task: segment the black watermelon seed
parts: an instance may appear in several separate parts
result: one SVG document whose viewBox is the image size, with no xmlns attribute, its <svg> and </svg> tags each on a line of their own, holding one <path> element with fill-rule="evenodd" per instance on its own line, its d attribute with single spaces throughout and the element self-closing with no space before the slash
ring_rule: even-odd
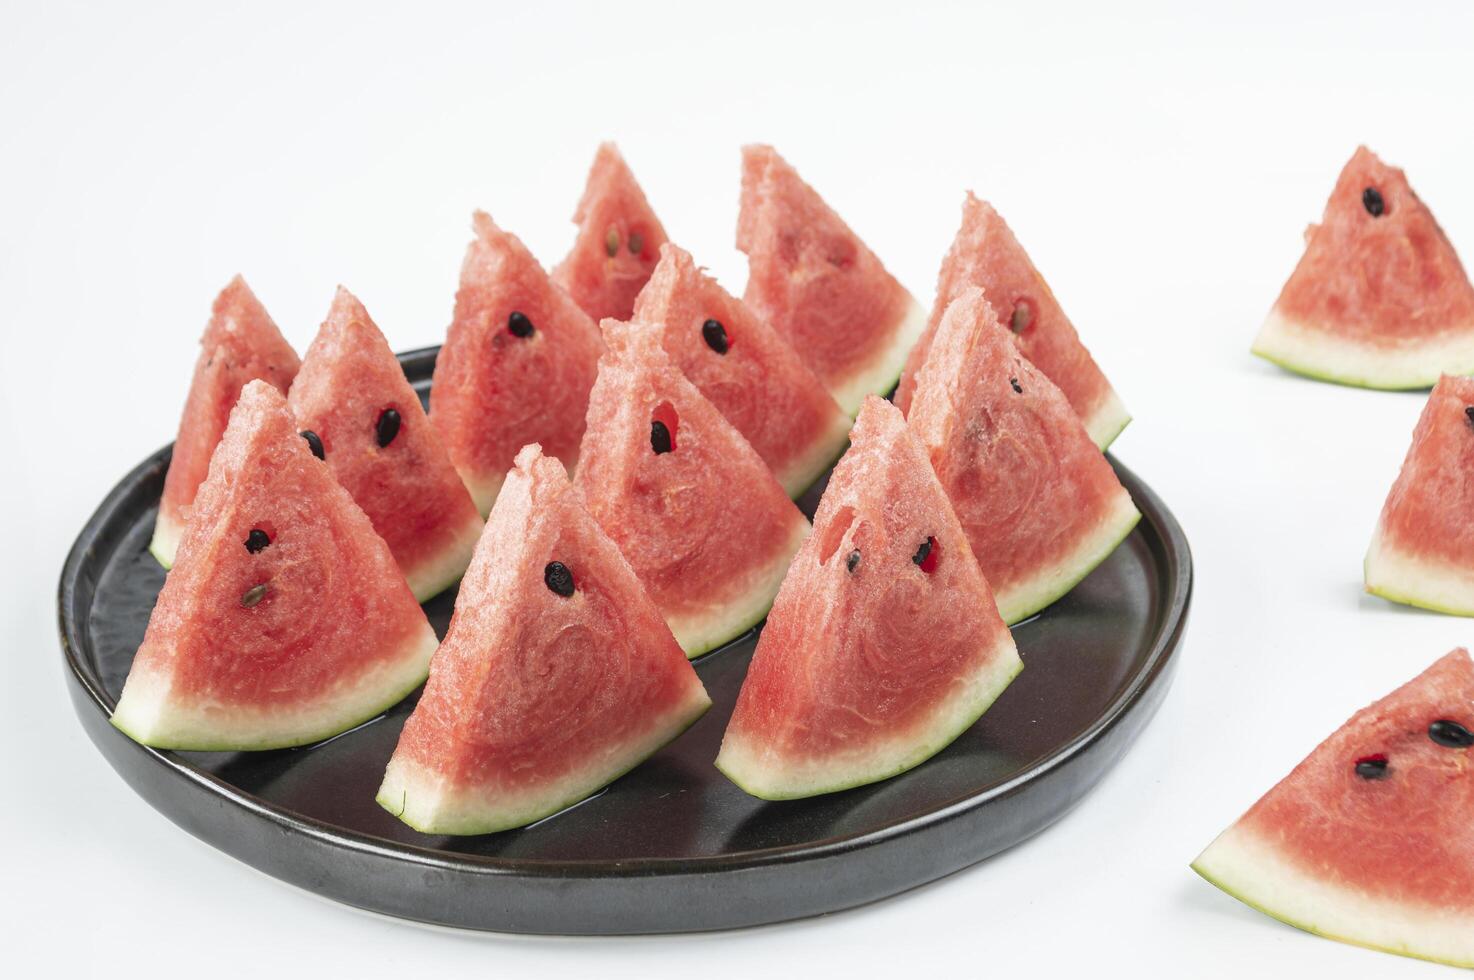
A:
<svg viewBox="0 0 1474 980">
<path fill-rule="evenodd" d="M 1014 391 L 1021 394 L 1023 390 L 1017 378 L 1010 378 L 1010 383 Z"/>
<path fill-rule="evenodd" d="M 611 225 L 606 233 L 605 242 L 605 246 L 606 252 L 609 257 L 614 257 L 618 252 L 620 240 L 618 229 Z"/>
<path fill-rule="evenodd" d="M 303 430 L 299 433 L 306 441 L 312 454 L 320 460 L 325 460 L 325 452 L 323 444 L 319 436 L 311 430 Z"/>
<path fill-rule="evenodd" d="M 631 233 L 628 239 L 628 247 L 631 254 L 639 255 L 643 250 L 643 236 L 638 233 Z"/>
<path fill-rule="evenodd" d="M 861 559 L 861 552 L 857 549 L 851 551 L 847 557 L 846 562 L 846 567 L 848 572 L 853 573 L 860 563 Z"/>
<path fill-rule="evenodd" d="M 1474 406 L 1469 406 L 1465 408 L 1465 413 L 1471 425 L 1474 426 Z"/>
<path fill-rule="evenodd" d="M 651 431 L 650 440 L 652 449 L 656 455 L 672 452 L 672 447 L 670 431 L 664 423 L 654 419 L 651 423 Z"/>
<path fill-rule="evenodd" d="M 702 326 L 702 336 L 706 343 L 712 350 L 721 355 L 725 355 L 729 349 L 729 339 L 723 324 L 715 319 L 706 319 Z"/>
<path fill-rule="evenodd" d="M 397 410 L 388 407 L 379 416 L 376 426 L 376 436 L 379 447 L 383 448 L 389 446 L 399 433 L 401 426 L 401 417 Z"/>
<path fill-rule="evenodd" d="M 1385 202 L 1380 192 L 1375 187 L 1366 187 L 1362 195 L 1362 202 L 1368 213 L 1375 217 L 1381 217 L 1385 211 Z"/>
<path fill-rule="evenodd" d="M 532 322 L 523 312 L 513 310 L 508 317 L 508 329 L 511 334 L 519 338 L 527 338 L 536 331 Z"/>
<path fill-rule="evenodd" d="M 563 597 L 570 597 L 574 594 L 575 586 L 573 575 L 570 569 L 562 563 L 557 561 L 552 561 L 545 566 L 544 575 L 545 584 L 554 593 Z"/>
<path fill-rule="evenodd" d="M 1466 748 L 1474 745 L 1474 733 L 1460 723 L 1449 720 L 1438 720 L 1429 725 L 1428 734 L 1430 739 L 1441 746 L 1449 748 Z"/>
<path fill-rule="evenodd" d="M 1378 755 L 1362 758 L 1355 763 L 1355 773 L 1363 779 L 1372 780 L 1380 780 L 1388 777 L 1388 761 L 1385 756 Z"/>
<path fill-rule="evenodd" d="M 922 566 L 930 554 L 932 549 L 932 538 L 928 537 L 920 546 L 913 557 L 913 561 L 917 566 Z"/>
<path fill-rule="evenodd" d="M 253 587 L 243 594 L 240 601 L 241 606 L 245 608 L 250 608 L 260 603 L 266 597 L 268 590 L 268 584 L 262 583 Z"/>
<path fill-rule="evenodd" d="M 245 542 L 245 546 L 249 553 L 256 554 L 262 551 L 271 543 L 269 537 L 266 532 L 258 528 L 251 530 Z"/>
</svg>

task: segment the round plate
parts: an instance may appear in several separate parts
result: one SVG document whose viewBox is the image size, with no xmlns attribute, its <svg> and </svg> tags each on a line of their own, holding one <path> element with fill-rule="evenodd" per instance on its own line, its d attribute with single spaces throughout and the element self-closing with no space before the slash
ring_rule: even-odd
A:
<svg viewBox="0 0 1474 980">
<path fill-rule="evenodd" d="M 1164 698 L 1187 618 L 1192 561 L 1181 528 L 1155 494 L 1126 468 L 1114 464 L 1144 518 L 1118 550 L 1068 595 L 1014 631 L 1026 668 L 982 719 L 941 753 L 913 770 L 878 784 L 808 800 L 766 803 L 746 795 L 712 766 L 756 639 L 752 633 L 695 662 L 714 706 L 689 732 L 588 801 L 524 829 L 470 838 L 424 836 L 402 824 L 375 803 L 375 791 L 417 694 L 368 724 L 312 747 L 254 753 L 163 752 L 137 745 L 108 722 L 165 574 L 147 551 L 170 452 L 167 448 L 153 455 L 115 487 L 82 531 L 64 566 L 60 588 L 60 628 L 72 701 L 86 732 L 117 772 L 149 803 L 198 838 L 275 877 L 352 906 L 441 925 L 529 933 L 604 934 L 696 931 L 753 925 L 831 912 L 891 895 L 951 873 L 1023 840 L 1056 820 L 1086 793 L 1125 751 Z M 433 368 L 435 348 L 400 355 L 407 375 L 424 397 Z M 453 607 L 453 589 L 425 607 L 442 635 Z M 803 501 L 811 514 L 818 488 Z"/>
</svg>

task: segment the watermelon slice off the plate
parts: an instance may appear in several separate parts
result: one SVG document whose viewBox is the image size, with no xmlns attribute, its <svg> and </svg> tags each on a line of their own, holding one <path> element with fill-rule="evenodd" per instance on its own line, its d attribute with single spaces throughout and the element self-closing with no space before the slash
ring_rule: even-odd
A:
<svg viewBox="0 0 1474 980">
<path fill-rule="evenodd" d="M 268 749 L 306 744 L 340 733 L 373 717 L 408 695 L 425 678 L 437 638 L 388 549 L 367 518 L 301 436 L 279 391 L 258 379 L 245 385 L 201 486 L 173 568 L 164 583 L 111 722 L 140 743 L 162 748 L 216 751 Z"/>
<path fill-rule="evenodd" d="M 964 202 L 961 225 L 940 270 L 936 297 L 926 330 L 911 352 L 894 399 L 903 412 L 908 411 L 919 371 L 931 347 L 937 326 L 950 303 L 968 287 L 981 287 L 998 320 L 1010 328 L 1021 351 L 1065 395 L 1097 445 L 1105 450 L 1131 419 L 1124 406 L 1082 342 L 1048 286 L 1008 226 L 991 205 L 968 193 Z"/>
<path fill-rule="evenodd" d="M 430 419 L 482 515 L 488 513 L 516 453 L 522 446 L 536 441 L 572 469 L 576 464 L 588 400 L 602 347 L 597 326 L 548 276 L 520 240 L 496 226 L 488 215 L 477 211 L 473 220 L 476 236 L 465 253 L 453 320 L 434 366 Z"/>
<path fill-rule="evenodd" d="M 610 317 L 622 320 L 630 319 L 637 296 L 657 264 L 661 245 L 667 241 L 665 231 L 615 144 L 606 142 L 600 146 L 588 176 L 585 190 L 573 218 L 579 228 L 572 250 L 552 272 L 552 277 L 595 322 Z"/>
<path fill-rule="evenodd" d="M 287 398 L 299 427 L 315 433 L 333 475 L 362 508 L 389 547 L 419 601 L 424 602 L 457 581 L 468 564 L 484 525 L 473 501 L 454 469 L 391 348 L 358 299 L 340 287 Z"/>
<path fill-rule="evenodd" d="M 165 568 L 171 567 L 196 491 L 207 475 L 211 456 L 223 433 L 242 386 L 253 379 L 264 379 L 285 395 L 299 367 L 299 358 L 241 276 L 235 276 L 214 301 L 212 315 L 200 342 L 201 346 L 168 469 L 150 551 Z"/>
<path fill-rule="evenodd" d="M 797 498 L 827 470 L 845 449 L 851 421 L 788 343 L 750 309 L 703 272 L 688 253 L 667 242 L 653 276 L 637 300 L 634 325 L 652 330 L 674 364 L 749 442 L 792 498 Z"/>
<path fill-rule="evenodd" d="M 1306 249 L 1252 346 L 1253 353 L 1298 373 L 1330 381 L 1373 388 L 1400 389 L 1428 387 L 1442 374 L 1474 375 L 1474 290 L 1456 253 L 1426 205 L 1415 195 L 1402 170 L 1386 165 L 1365 147 L 1359 147 L 1339 176 L 1320 223 L 1306 231 Z"/>
<path fill-rule="evenodd" d="M 950 498 L 1007 623 L 1017 623 L 1063 596 L 1115 550 L 1139 520 L 1139 511 L 1062 393 L 1020 353 L 1009 331 L 1000 325 L 983 292 L 975 287 L 962 292 L 941 318 L 931 352 L 922 368 L 908 418 Z"/>
<path fill-rule="evenodd" d="M 1474 482 L 1466 477 L 1474 471 L 1474 379 L 1445 377 L 1436 384 L 1425 405 L 1400 472 L 1383 506 L 1364 565 L 1366 591 L 1396 601 L 1458 615 L 1474 616 L 1474 525 L 1469 515 L 1474 512 Z"/>
<path fill-rule="evenodd" d="M 1474 811 L 1474 667 L 1467 652 L 1458 648 L 1388 696 L 1354 715 L 1215 841 L 1192 864 L 1199 874 L 1234 897 L 1291 925 L 1325 937 L 1391 952 L 1474 968 L 1474 836 L 1469 829 L 1469 814 Z"/>
<path fill-rule="evenodd" d="M 591 513 L 622 551 L 689 656 L 698 656 L 734 638 L 757 624 L 768 611 L 792 557 L 810 531 L 809 524 L 746 440 L 671 362 L 651 330 L 606 319 L 603 325 L 608 352 L 601 358 L 576 477 Z"/>
<path fill-rule="evenodd" d="M 982 715 L 1023 667 L 962 528 L 924 454 L 896 407 L 872 395 L 863 406 L 854 430 L 852 447 L 834 470 L 816 516 L 814 532 L 794 559 L 759 640 L 716 764 L 745 791 L 768 800 L 806 797 L 881 780 L 916 766 L 945 747 Z"/>
<path fill-rule="evenodd" d="M 749 257 L 749 278 L 743 299 L 782 335 L 829 388 L 837 403 L 853 417 L 866 394 L 886 394 L 896 385 L 909 351 L 925 327 L 926 312 L 861 240 L 771 146 L 744 147 L 737 247 Z"/>
<path fill-rule="evenodd" d="M 380 804 L 417 830 L 439 834 L 482 834 L 525 825 L 580 801 L 641 762 L 693 724 L 711 705 L 705 690 L 627 562 L 585 511 L 561 464 L 532 445 L 518 454 L 460 590 L 450 628 L 433 662 L 426 690 L 406 723 L 377 797 Z"/>
</svg>

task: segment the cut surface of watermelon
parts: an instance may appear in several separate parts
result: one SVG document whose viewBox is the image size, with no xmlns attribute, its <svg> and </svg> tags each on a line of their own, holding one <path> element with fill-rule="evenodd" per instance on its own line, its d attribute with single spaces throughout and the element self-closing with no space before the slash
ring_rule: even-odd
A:
<svg viewBox="0 0 1474 980">
<path fill-rule="evenodd" d="M 654 269 L 667 235 L 628 166 L 613 142 L 600 145 L 587 179 L 586 186 L 573 220 L 579 227 L 572 250 L 552 272 L 553 278 L 595 322 L 608 317 L 627 321 L 632 314 L 636 298 Z"/>
<path fill-rule="evenodd" d="M 332 473 L 372 521 L 375 531 L 385 540 L 419 601 L 426 601 L 458 580 L 470 561 L 484 522 L 441 444 L 392 350 L 362 304 L 347 290 L 339 287 L 328 315 L 308 351 L 287 399 L 300 428 L 316 433 Z"/>
<path fill-rule="evenodd" d="M 909 352 L 926 325 L 926 312 L 861 240 L 771 146 L 749 146 L 744 148 L 737 247 L 749 257 L 749 277 L 744 298 L 757 314 L 767 320 L 829 388 L 836 402 L 853 417 L 866 394 L 885 394 L 895 386 Z"/>
<path fill-rule="evenodd" d="M 1474 616 L 1474 525 L 1468 518 L 1474 510 L 1474 379 L 1444 377 L 1435 385 L 1419 419 L 1404 464 L 1383 506 L 1364 565 L 1366 591 L 1398 602 L 1459 615 Z"/>
<path fill-rule="evenodd" d="M 477 211 L 473 220 L 476 236 L 465 253 L 453 320 L 437 358 L 432 381 L 430 419 L 482 515 L 487 514 L 518 449 L 536 441 L 571 470 L 576 464 L 588 400 L 602 347 L 597 326 L 548 276 L 520 240 L 496 226 L 488 215 Z"/>
<path fill-rule="evenodd" d="M 1021 351 L 1065 395 L 1097 445 L 1105 450 L 1131 420 L 1125 407 L 1079 337 L 1049 287 L 1006 223 L 991 205 L 968 193 L 963 205 L 961 225 L 943 262 L 938 278 L 937 293 L 926 331 L 912 349 L 894 400 L 904 413 L 908 411 L 919 371 L 931 347 L 937 326 L 950 303 L 968 287 L 981 287 L 999 322 L 1010 328 Z"/>
<path fill-rule="evenodd" d="M 591 513 L 622 551 L 689 656 L 698 656 L 749 630 L 766 615 L 792 557 L 809 532 L 809 524 L 746 440 L 671 362 L 651 330 L 606 319 L 603 325 L 607 347 L 590 400 L 588 420 L 576 479 Z"/>
<path fill-rule="evenodd" d="M 637 301 L 633 326 L 654 331 L 672 362 L 749 442 L 791 497 L 798 497 L 832 465 L 847 444 L 851 421 L 788 343 L 750 309 L 702 271 L 687 252 L 667 242 L 655 271 Z"/>
<path fill-rule="evenodd" d="M 150 551 L 166 569 L 171 567 L 195 494 L 208 473 L 211 456 L 223 433 L 243 384 L 261 378 L 286 394 L 299 367 L 299 358 L 244 280 L 237 274 L 215 299 L 210 319 L 200 341 L 200 351 L 171 456 Z"/>
<path fill-rule="evenodd" d="M 111 722 L 139 742 L 161 748 L 219 751 L 279 748 L 314 742 L 354 727 L 398 702 L 424 680 L 437 638 L 388 549 L 367 518 L 299 435 L 282 394 L 264 380 L 245 385 L 199 492 L 174 567 L 166 578 Z"/>
<path fill-rule="evenodd" d="M 426 690 L 405 725 L 377 798 L 379 803 L 415 829 L 434 834 L 482 834 L 525 825 L 580 801 L 643 761 L 694 723 L 711 705 L 704 688 L 628 563 L 586 512 L 560 463 L 533 445 L 520 452 L 461 587 L 450 629 L 432 664 Z"/>
<path fill-rule="evenodd" d="M 868 397 L 855 426 L 852 447 L 834 470 L 817 513 L 813 533 L 795 557 L 763 631 L 715 764 L 745 791 L 767 800 L 808 797 L 885 779 L 918 765 L 952 742 L 985 712 L 1024 666 L 961 527 L 923 451 L 895 407 L 874 396 Z"/>
<path fill-rule="evenodd" d="M 1295 372 L 1328 381 L 1373 388 L 1400 389 L 1428 387 L 1442 374 L 1474 375 L 1474 290 L 1456 253 L 1426 205 L 1415 195 L 1402 170 L 1386 165 L 1365 147 L 1359 147 L 1339 176 L 1320 223 L 1307 230 L 1305 251 L 1251 348 L 1254 353 Z"/>
<path fill-rule="evenodd" d="M 1468 734 L 1474 727 L 1474 662 L 1459 648 L 1388 696 L 1353 716 L 1214 842 L 1192 864 L 1199 874 L 1234 897 L 1284 922 L 1325 937 L 1410 956 L 1474 968 L 1474 835 L 1468 831 L 1468 815 L 1474 806 L 1474 768 Z"/>
<path fill-rule="evenodd" d="M 960 294 L 941 319 L 929 357 L 921 370 L 908 418 L 950 498 L 1006 622 L 1013 625 L 1064 595 L 1113 552 L 1141 518 L 1137 508 L 1062 393 L 1021 354 L 1008 331 L 998 322 L 982 291 L 974 287 Z"/>
</svg>

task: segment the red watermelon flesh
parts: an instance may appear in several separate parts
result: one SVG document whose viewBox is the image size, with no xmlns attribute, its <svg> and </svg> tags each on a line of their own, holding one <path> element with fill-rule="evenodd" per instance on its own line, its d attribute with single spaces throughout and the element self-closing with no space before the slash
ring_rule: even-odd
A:
<svg viewBox="0 0 1474 980">
<path fill-rule="evenodd" d="M 651 329 L 605 320 L 603 326 L 607 346 L 591 397 L 577 480 L 592 514 L 623 552 L 688 655 L 695 657 L 747 631 L 767 614 L 791 558 L 809 532 L 809 524 L 746 440 L 670 361 Z"/>
<path fill-rule="evenodd" d="M 572 249 L 551 275 L 595 322 L 607 317 L 625 320 L 631 316 L 637 296 L 654 269 L 667 235 L 615 144 L 606 142 L 600 146 L 587 179 L 585 190 L 573 219 L 579 227 Z"/>
<path fill-rule="evenodd" d="M 288 397 L 299 427 L 319 436 L 331 472 L 365 512 L 389 547 L 419 601 L 424 602 L 460 579 L 480 536 L 482 520 L 382 333 L 357 298 L 340 287 Z"/>
<path fill-rule="evenodd" d="M 1474 616 L 1474 524 L 1468 517 L 1474 510 L 1474 398 L 1474 379 L 1445 377 L 1436 384 L 1424 408 L 1399 475 L 1386 500 L 1364 563 L 1366 590 L 1396 601 L 1461 615 Z"/>
<path fill-rule="evenodd" d="M 661 250 L 661 260 L 637 302 L 634 324 L 653 331 L 673 363 L 752 445 L 790 496 L 798 497 L 828 469 L 846 446 L 851 421 L 789 344 L 766 323 L 697 266 L 689 253 L 668 242 Z"/>
<path fill-rule="evenodd" d="M 1474 664 L 1465 650 L 1457 648 L 1398 690 L 1353 716 L 1200 855 L 1192 867 L 1206 879 L 1242 901 L 1292 925 L 1326 937 L 1382 950 L 1474 968 L 1474 834 L 1469 831 L 1469 814 L 1474 811 L 1474 762 L 1469 745 L 1474 727 Z"/>
<path fill-rule="evenodd" d="M 814 532 L 794 559 L 764 628 L 716 761 L 719 768 L 749 793 L 769 800 L 805 797 L 877 781 L 914 767 L 949 744 L 987 709 L 1023 666 L 962 528 L 923 451 L 895 407 L 873 395 L 867 399 L 854 429 L 851 448 L 835 469 L 816 515 Z"/>
<path fill-rule="evenodd" d="M 496 226 L 488 215 L 477 211 L 473 220 L 476 236 L 466 251 L 452 324 L 436 362 L 431 393 L 431 421 L 481 513 L 487 514 L 518 449 L 535 441 L 571 469 L 576 465 L 588 398 L 602 348 L 597 325 L 551 280 L 520 240 Z"/>
<path fill-rule="evenodd" d="M 111 721 L 138 742 L 162 748 L 222 751 L 277 748 L 310 743 L 352 728 L 398 702 L 423 681 L 437 639 L 386 546 L 364 514 L 300 436 L 281 393 L 260 379 L 245 385 L 195 501 L 175 564 L 165 581 Z"/>
<path fill-rule="evenodd" d="M 560 463 L 532 445 L 519 454 L 461 586 L 447 637 L 434 659 L 424 694 L 406 723 L 378 796 L 379 803 L 417 830 L 439 834 L 482 834 L 524 825 L 578 802 L 641 762 L 690 726 L 711 705 L 705 690 L 628 563 L 588 514 Z"/>
<path fill-rule="evenodd" d="M 941 319 L 950 303 L 967 288 L 982 287 L 998 321 L 1009 326 L 1022 353 L 1065 395 L 1097 445 L 1105 449 L 1131 420 L 1118 396 L 1081 341 L 1049 287 L 1002 217 L 987 203 L 968 193 L 964 202 L 961 225 L 939 273 L 937 292 L 926 332 L 912 349 L 894 399 L 903 412 L 908 411 L 919 371 L 926 358 Z"/>
<path fill-rule="evenodd" d="M 737 245 L 749 258 L 749 276 L 744 300 L 785 338 L 826 385 L 842 408 L 853 417 L 866 393 L 884 394 L 896 385 L 908 352 L 925 326 L 925 312 L 858 237 L 771 146 L 748 146 L 743 149 L 743 174 Z"/>
<path fill-rule="evenodd" d="M 930 354 L 920 374 L 909 418 L 955 508 L 1006 622 L 1014 624 L 1057 600 L 1111 554 L 1140 518 L 1135 505 L 1062 393 L 1020 353 L 1008 330 L 999 324 L 981 289 L 965 290 L 942 316 Z"/>
<path fill-rule="evenodd" d="M 1474 375 L 1474 290 L 1456 253 L 1426 205 L 1415 195 L 1402 170 L 1386 165 L 1365 147 L 1359 147 L 1339 176 L 1320 224 L 1306 231 L 1306 250 L 1282 291 L 1253 346 L 1253 352 L 1296 372 L 1330 381 L 1376 388 L 1415 388 L 1431 386 L 1441 374 Z"/>
<path fill-rule="evenodd" d="M 196 491 L 206 477 L 212 453 L 225 430 L 232 409 L 244 384 L 259 377 L 285 394 L 300 366 L 298 357 L 244 280 L 236 275 L 215 299 L 210 320 L 205 330 L 167 474 L 150 551 L 165 568 L 171 567 Z"/>
</svg>

